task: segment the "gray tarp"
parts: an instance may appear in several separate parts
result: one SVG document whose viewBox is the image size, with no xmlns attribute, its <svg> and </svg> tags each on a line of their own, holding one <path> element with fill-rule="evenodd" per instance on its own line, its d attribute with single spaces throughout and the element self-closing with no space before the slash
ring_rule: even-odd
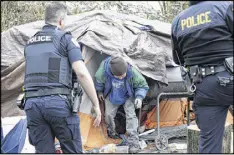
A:
<svg viewBox="0 0 234 155">
<path fill-rule="evenodd" d="M 140 71 L 145 76 L 162 83 L 167 84 L 168 82 L 166 74 L 166 66 L 175 66 L 175 65 L 171 57 L 170 32 L 170 24 L 157 21 L 148 20 L 131 15 L 122 14 L 111 11 L 94 11 L 68 17 L 66 27 L 66 31 L 70 31 L 75 39 L 82 44 L 97 51 L 110 55 L 122 55 L 126 60 Z M 9 116 L 14 114 L 18 110 L 12 110 L 14 106 L 12 102 L 16 100 L 16 98 L 20 91 L 23 84 L 24 61 L 23 57 L 24 47 L 29 38 L 39 31 L 44 24 L 44 21 L 38 21 L 14 27 L 6 31 L 1 33 L 2 38 L 1 43 L 1 66 L 9 66 L 13 65 L 11 70 L 8 68 L 1 73 L 5 72 L 1 79 L 2 83 L 1 90 L 2 97 L 1 100 L 2 116 L 6 115 Z"/>
<path fill-rule="evenodd" d="M 24 115 L 24 111 L 20 110 L 16 105 L 16 100 L 18 96 L 22 91 L 22 88 L 24 80 L 24 69 L 25 63 L 23 57 L 22 59 L 18 61 L 3 71 L 1 73 L 1 117 L 5 117 L 14 116 Z"/>
</svg>

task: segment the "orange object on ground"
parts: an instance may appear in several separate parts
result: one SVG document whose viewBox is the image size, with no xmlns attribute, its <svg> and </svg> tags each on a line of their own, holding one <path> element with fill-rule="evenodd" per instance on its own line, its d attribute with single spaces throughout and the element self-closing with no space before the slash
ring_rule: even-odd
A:
<svg viewBox="0 0 234 155">
<path fill-rule="evenodd" d="M 184 113 L 186 109 L 186 105 L 187 103 L 186 99 L 177 99 L 171 98 L 173 99 L 166 99 L 161 101 L 160 104 L 160 127 L 164 127 L 181 125 L 184 124 Z M 147 129 L 152 129 L 156 127 L 157 125 L 156 117 L 157 113 L 156 107 L 155 106 L 147 115 L 147 119 L 145 123 L 146 130 Z"/>
<path fill-rule="evenodd" d="M 79 112 L 78 114 L 80 118 L 80 129 L 81 133 L 82 145 L 83 150 L 89 150 L 95 148 L 100 148 L 104 145 L 109 144 L 118 144 L 122 142 L 122 140 L 120 139 L 112 139 L 108 137 L 107 132 L 106 126 L 104 122 L 100 124 L 100 126 L 95 128 L 93 125 L 94 118 L 90 115 L 89 114 L 81 113 Z M 59 140 L 55 138 L 55 144 Z"/>
<path fill-rule="evenodd" d="M 86 150 L 92 149 L 95 148 L 99 148 L 107 144 L 118 144 L 122 142 L 122 140 L 120 139 L 112 139 L 108 137 L 107 132 L 106 126 L 104 122 L 101 123 L 99 127 L 93 127 L 93 122 L 95 118 L 94 118 L 90 115 L 83 113 L 79 113 L 80 119 L 80 126 L 82 141 L 83 149 Z"/>
</svg>

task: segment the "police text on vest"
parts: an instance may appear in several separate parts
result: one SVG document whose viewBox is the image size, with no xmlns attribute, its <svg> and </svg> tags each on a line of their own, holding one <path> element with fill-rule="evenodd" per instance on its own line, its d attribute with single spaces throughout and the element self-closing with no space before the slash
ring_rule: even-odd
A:
<svg viewBox="0 0 234 155">
<path fill-rule="evenodd" d="M 210 11 L 208 11 L 197 15 L 196 18 L 193 16 L 191 16 L 185 19 L 181 20 L 181 28 L 183 31 L 185 27 L 189 28 L 193 27 L 207 23 L 211 22 L 210 18 L 209 17 Z"/>
<path fill-rule="evenodd" d="M 52 40 L 51 36 L 34 36 L 36 37 L 32 37 L 28 42 L 29 43 L 41 42 L 52 41 Z"/>
</svg>

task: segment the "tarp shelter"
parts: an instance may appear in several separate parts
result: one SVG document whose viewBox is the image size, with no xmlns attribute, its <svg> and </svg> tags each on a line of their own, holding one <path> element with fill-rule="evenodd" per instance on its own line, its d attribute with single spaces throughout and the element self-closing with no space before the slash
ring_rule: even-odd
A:
<svg viewBox="0 0 234 155">
<path fill-rule="evenodd" d="M 161 87 L 166 86 L 168 83 L 166 68 L 176 66 L 172 59 L 170 36 L 171 25 L 155 20 L 149 20 L 130 15 L 123 14 L 112 11 L 94 11 L 83 13 L 78 15 L 68 16 L 66 27 L 66 31 L 70 31 L 75 39 L 81 44 L 82 54 L 88 69 L 94 80 L 94 75 L 99 65 L 103 59 L 109 55 L 120 55 L 133 66 L 141 72 L 145 76 L 150 87 L 148 95 L 149 98 L 156 97 Z M 16 99 L 21 91 L 23 85 L 25 61 L 23 56 L 24 50 L 24 46 L 30 37 L 34 35 L 44 25 L 44 21 L 38 21 L 13 27 L 6 31 L 1 33 L 1 68 L 5 68 L 1 72 L 2 75 L 1 80 L 1 117 L 25 115 L 23 111 L 22 111 L 15 105 Z M 92 105 L 86 94 L 84 94 L 80 108 L 82 138 L 84 147 L 89 148 L 97 147 L 103 144 L 114 142 L 106 137 L 105 128 L 101 129 L 101 127 L 96 129 L 91 126 L 93 119 L 91 110 Z M 162 109 L 161 113 L 168 114 L 167 110 Z M 102 139 L 101 142 L 97 140 L 97 133 L 101 133 L 98 140 Z"/>
<path fill-rule="evenodd" d="M 94 11 L 76 15 L 68 16 L 66 30 L 71 32 L 73 36 L 82 46 L 82 53 L 87 67 L 91 75 L 94 75 L 101 61 L 108 55 L 121 55 L 145 76 L 150 86 L 161 84 L 165 85 L 168 83 L 166 70 L 166 66 L 175 66 L 175 65 L 171 58 L 170 35 L 170 24 L 157 21 L 148 20 L 131 15 L 122 14 L 111 11 Z M 2 76 L 1 79 L 2 85 L 1 89 L 2 97 L 1 102 L 2 112 L 2 116 L 11 116 L 20 114 L 13 102 L 21 91 L 21 87 L 23 86 L 24 74 L 24 68 L 25 64 L 24 59 L 24 46 L 30 37 L 34 35 L 44 24 L 44 20 L 13 27 L 6 31 L 1 33 L 2 37 L 1 42 L 1 66 L 8 66 L 7 68 L 1 71 Z M 89 102 L 87 97 L 82 97 L 87 110 L 88 108 Z M 152 97 L 155 94 L 151 93 Z"/>
</svg>

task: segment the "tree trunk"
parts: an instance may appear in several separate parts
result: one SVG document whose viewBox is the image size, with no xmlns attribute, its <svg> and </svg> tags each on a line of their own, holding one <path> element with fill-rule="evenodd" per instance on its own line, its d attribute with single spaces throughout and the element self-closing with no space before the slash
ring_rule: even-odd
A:
<svg viewBox="0 0 234 155">
<path fill-rule="evenodd" d="M 188 130 L 187 135 L 188 133 L 187 140 L 187 153 L 199 153 L 199 133 L 200 131 L 196 125 L 190 125 L 189 127 L 188 125 Z M 230 153 L 232 152 L 231 147 L 231 142 L 234 140 L 231 137 L 231 136 L 233 132 L 233 125 L 227 124 L 225 126 L 224 136 L 223 140 L 222 153 Z"/>
</svg>

